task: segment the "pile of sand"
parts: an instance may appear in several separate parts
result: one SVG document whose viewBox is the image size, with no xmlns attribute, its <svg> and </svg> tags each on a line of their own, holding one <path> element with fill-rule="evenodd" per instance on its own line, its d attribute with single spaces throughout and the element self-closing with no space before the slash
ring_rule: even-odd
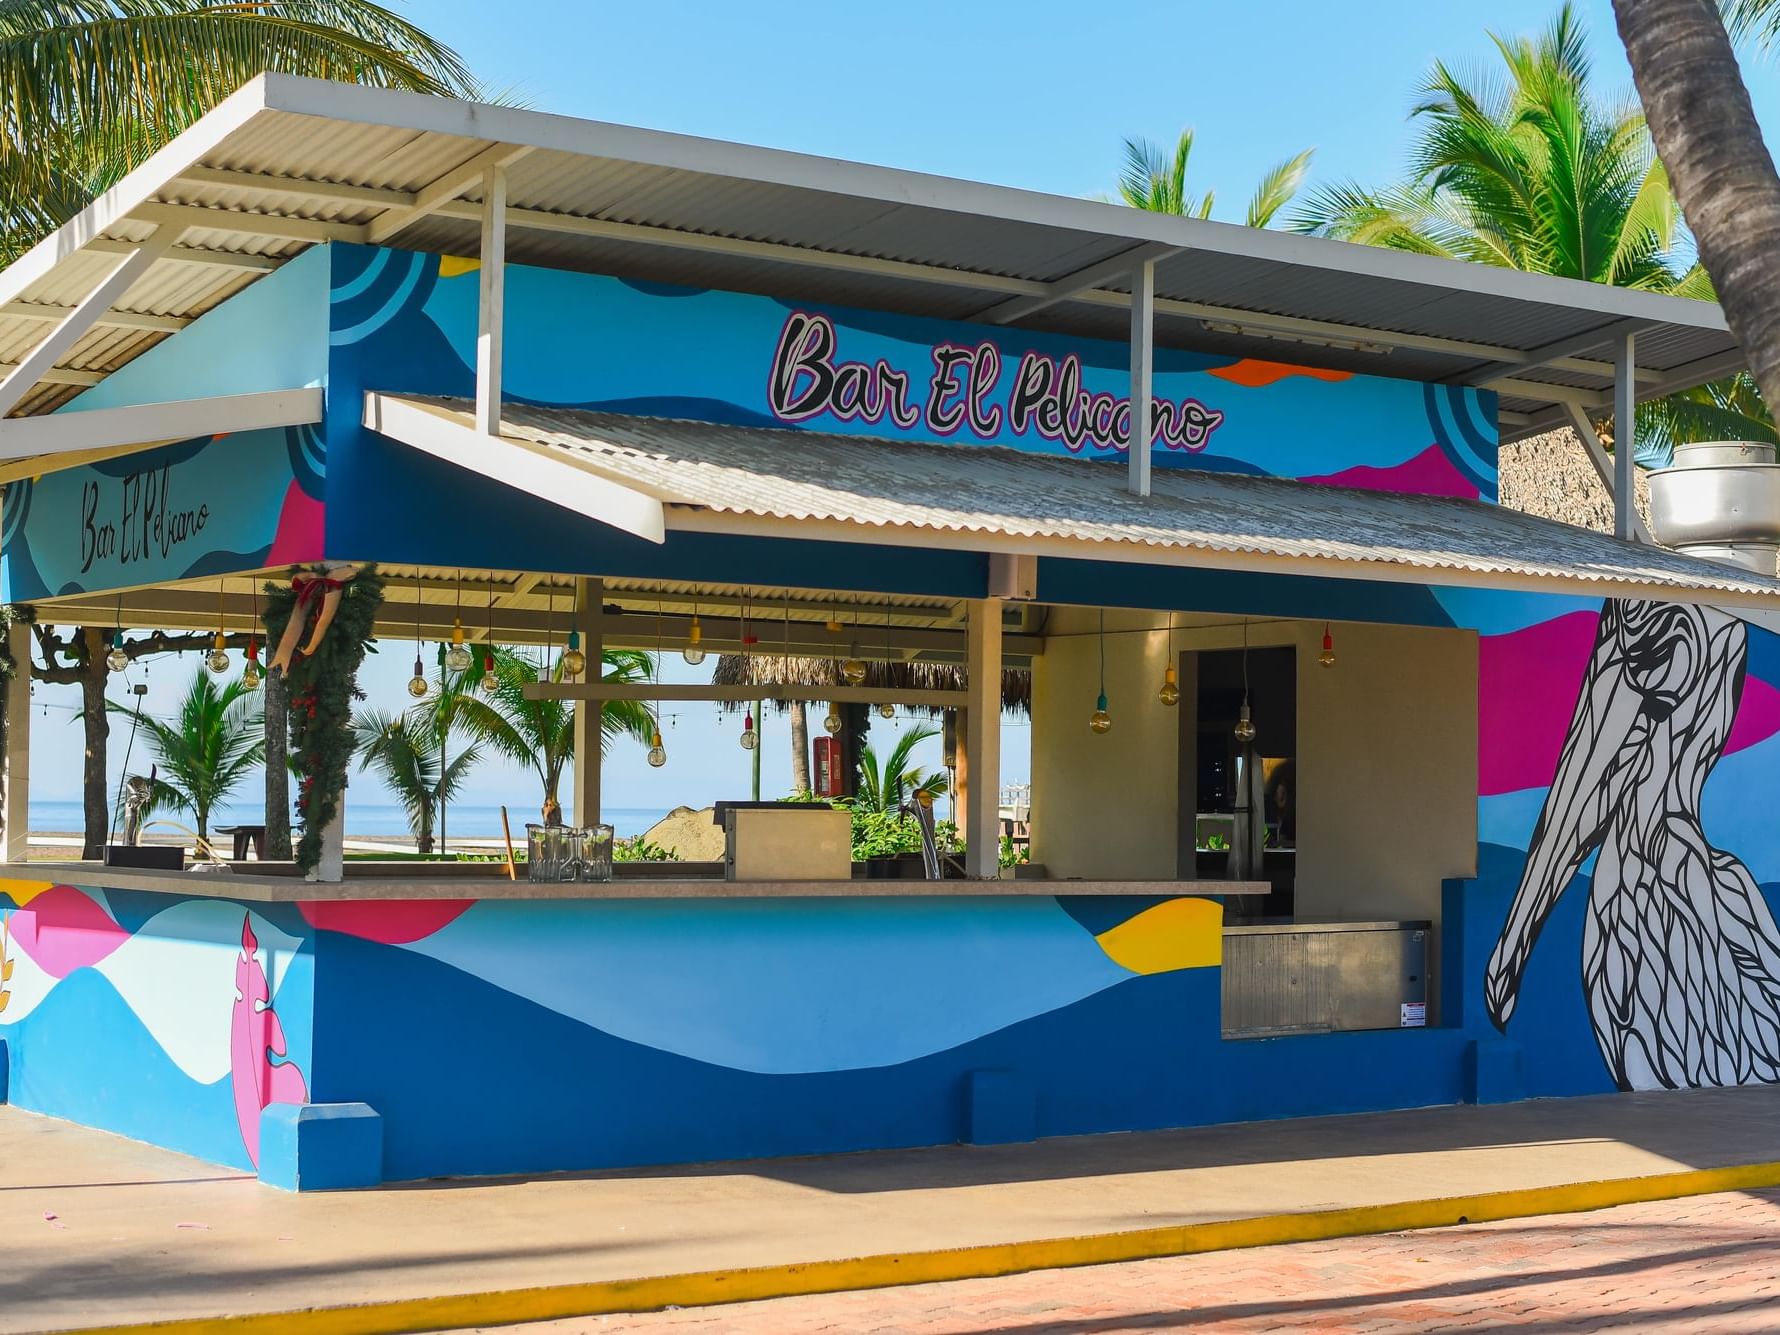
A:
<svg viewBox="0 0 1780 1335">
<path fill-rule="evenodd" d="M 665 850 L 680 861 L 723 861 L 726 851 L 724 830 L 713 822 L 714 807 L 695 809 L 680 805 L 645 833 L 644 840 Z"/>
</svg>

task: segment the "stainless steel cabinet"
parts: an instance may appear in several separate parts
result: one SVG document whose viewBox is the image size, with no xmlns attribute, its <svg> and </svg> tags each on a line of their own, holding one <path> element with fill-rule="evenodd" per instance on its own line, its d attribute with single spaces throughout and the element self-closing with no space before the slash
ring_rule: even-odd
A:
<svg viewBox="0 0 1780 1335">
<path fill-rule="evenodd" d="M 1422 1023 L 1426 1014 L 1429 925 L 1425 921 L 1231 926 L 1225 929 L 1222 977 L 1223 1033 L 1227 1039 L 1289 1034 L 1406 1027 Z"/>
</svg>

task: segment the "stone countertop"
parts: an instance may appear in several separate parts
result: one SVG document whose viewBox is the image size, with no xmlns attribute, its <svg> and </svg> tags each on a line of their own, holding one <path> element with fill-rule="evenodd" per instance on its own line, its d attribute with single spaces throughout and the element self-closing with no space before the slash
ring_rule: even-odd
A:
<svg viewBox="0 0 1780 1335">
<path fill-rule="evenodd" d="M 1266 895 L 1272 887 L 1263 882 L 1062 879 L 942 880 L 855 879 L 851 880 L 731 882 L 719 878 L 671 879 L 656 877 L 622 878 L 602 883 L 537 883 L 492 876 L 362 876 L 339 882 L 309 882 L 292 875 L 109 868 L 94 862 L 12 864 L 0 878 L 0 893 L 9 882 L 67 884 L 93 888 L 122 889 L 267 903 L 411 900 L 525 900 L 855 898 L 958 896 L 998 897 L 1156 895 L 1193 896 Z"/>
</svg>

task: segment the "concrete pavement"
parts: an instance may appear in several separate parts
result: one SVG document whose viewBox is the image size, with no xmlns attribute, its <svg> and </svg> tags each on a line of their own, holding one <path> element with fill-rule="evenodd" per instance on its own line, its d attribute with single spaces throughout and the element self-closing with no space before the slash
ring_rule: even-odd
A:
<svg viewBox="0 0 1780 1335">
<path fill-rule="evenodd" d="M 532 1179 L 428 1182 L 359 1193 L 286 1196 L 251 1178 L 15 1109 L 0 1109 L 0 1332 L 171 1322 L 278 1314 L 264 1329 L 317 1332 L 414 1330 L 981 1275 L 1526 1214 L 1738 1187 L 1780 1185 L 1780 1089 L 1760 1088 L 1448 1108 L 980 1148 L 965 1147 Z"/>
</svg>

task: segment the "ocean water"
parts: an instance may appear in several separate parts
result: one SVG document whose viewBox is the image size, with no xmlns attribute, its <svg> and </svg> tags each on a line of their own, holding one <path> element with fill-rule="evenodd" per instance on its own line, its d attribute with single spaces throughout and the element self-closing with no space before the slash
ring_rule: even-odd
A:
<svg viewBox="0 0 1780 1335">
<path fill-rule="evenodd" d="M 347 803 L 347 837 L 400 836 L 410 833 L 404 809 L 392 804 Z M 446 813 L 447 838 L 496 839 L 501 837 L 500 807 L 495 805 L 451 804 Z M 82 807 L 78 801 L 30 801 L 31 830 L 40 833 L 73 833 L 83 830 Z M 643 833 L 669 813 L 666 808 L 608 808 L 602 813 L 619 838 Z M 263 823 L 263 806 L 223 807 L 212 813 L 211 827 Z M 534 806 L 509 806 L 508 813 L 516 840 L 523 840 L 525 822 L 539 818 Z M 168 818 L 189 826 L 189 819 L 170 814 Z"/>
</svg>

